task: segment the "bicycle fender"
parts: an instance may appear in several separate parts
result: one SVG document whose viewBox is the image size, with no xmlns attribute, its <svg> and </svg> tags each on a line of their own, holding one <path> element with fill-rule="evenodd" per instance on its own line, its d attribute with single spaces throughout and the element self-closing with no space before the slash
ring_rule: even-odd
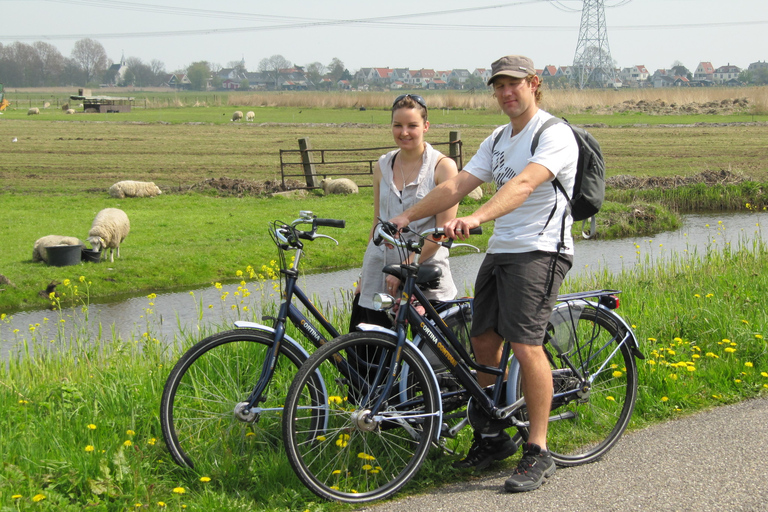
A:
<svg viewBox="0 0 768 512">
<path fill-rule="evenodd" d="M 275 329 L 266 325 L 248 321 L 235 321 L 234 325 L 239 328 L 253 329 L 270 334 L 275 334 Z M 310 355 L 308 351 L 299 343 L 287 334 L 283 334 L 283 342 L 287 342 L 296 347 L 302 354 L 308 358 Z"/>
<path fill-rule="evenodd" d="M 631 352 L 636 358 L 645 360 L 645 355 L 641 352 L 638 339 L 636 337 L 633 330 L 629 324 L 620 315 L 613 313 L 608 309 L 603 306 L 599 305 L 598 307 L 606 311 L 611 312 L 612 316 L 622 325 L 623 325 L 629 337 L 629 347 Z"/>
<path fill-rule="evenodd" d="M 392 336 L 397 337 L 397 333 L 393 330 L 378 325 L 366 323 L 359 323 L 356 327 L 357 330 L 367 332 L 374 332 L 392 335 Z"/>
</svg>

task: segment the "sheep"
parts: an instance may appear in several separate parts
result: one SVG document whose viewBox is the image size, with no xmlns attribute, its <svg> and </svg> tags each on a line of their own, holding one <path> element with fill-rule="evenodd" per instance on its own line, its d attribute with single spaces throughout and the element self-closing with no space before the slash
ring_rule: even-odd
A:
<svg viewBox="0 0 768 512">
<path fill-rule="evenodd" d="M 322 180 L 320 184 L 325 194 L 349 194 L 358 193 L 358 186 L 351 180 L 346 178 L 336 179 L 326 178 Z"/>
<path fill-rule="evenodd" d="M 65 114 L 75 114 L 75 110 L 73 109 L 67 109 L 65 112 Z"/>
<path fill-rule="evenodd" d="M 154 182 L 143 182 L 139 181 L 125 180 L 116 183 L 109 187 L 108 191 L 111 197 L 119 198 L 132 197 L 154 197 L 162 193 L 159 187 L 154 184 Z"/>
<path fill-rule="evenodd" d="M 116 248 L 118 259 L 120 256 L 119 247 L 130 231 L 130 223 L 128 218 L 124 211 L 116 208 L 106 208 L 97 213 L 89 232 L 87 240 L 91 245 L 93 250 L 97 251 L 103 249 L 110 249 L 110 261 L 114 263 L 114 253 Z M 106 250 L 103 255 L 106 260 Z"/>
<path fill-rule="evenodd" d="M 255 113 L 252 111 L 248 111 L 246 114 L 246 121 L 250 122 L 254 121 L 255 117 Z"/>
<path fill-rule="evenodd" d="M 32 261 L 35 262 L 43 261 L 47 263 L 48 259 L 47 248 L 49 247 L 63 245 L 83 245 L 82 241 L 76 237 L 55 235 L 48 235 L 38 239 L 34 244 L 33 250 Z"/>
<path fill-rule="evenodd" d="M 237 121 L 243 119 L 243 113 L 240 111 L 235 111 L 232 116 L 231 121 Z"/>
<path fill-rule="evenodd" d="M 39 115 L 40 112 L 38 108 L 36 107 L 34 107 L 29 109 L 27 114 L 30 115 Z"/>
<path fill-rule="evenodd" d="M 483 196 L 483 192 L 482 187 L 478 187 L 472 190 L 467 196 L 468 197 L 474 200 L 481 200 Z"/>
<path fill-rule="evenodd" d="M 43 108 L 46 109 L 49 107 L 50 107 L 50 102 L 44 102 Z"/>
</svg>

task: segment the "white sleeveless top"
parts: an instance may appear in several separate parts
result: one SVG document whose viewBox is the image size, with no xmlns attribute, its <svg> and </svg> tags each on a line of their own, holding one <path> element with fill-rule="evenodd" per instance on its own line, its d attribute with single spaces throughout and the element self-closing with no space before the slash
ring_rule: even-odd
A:
<svg viewBox="0 0 768 512">
<path fill-rule="evenodd" d="M 426 142 L 422 164 L 416 179 L 406 185 L 401 193 L 395 186 L 393 180 L 393 166 L 398 149 L 381 156 L 378 162 L 382 177 L 379 189 L 379 216 L 383 219 L 388 220 L 402 213 L 424 197 L 435 187 L 435 167 L 443 155 Z M 402 263 L 398 250 L 386 248 L 384 244 L 377 247 L 369 240 L 363 263 L 359 305 L 369 309 L 373 308 L 372 298 L 375 293 L 387 293 L 385 282 L 386 275 L 382 271 L 385 265 Z M 426 290 L 425 294 L 429 299 L 448 300 L 455 298 L 457 291 L 453 281 L 448 260 L 449 250 L 441 246 L 432 257 L 420 263 L 440 267 L 442 271 L 439 288 L 434 290 Z M 433 216 L 410 223 L 409 227 L 416 232 L 436 227 L 436 218 Z M 403 237 L 414 237 L 411 233 Z"/>
</svg>

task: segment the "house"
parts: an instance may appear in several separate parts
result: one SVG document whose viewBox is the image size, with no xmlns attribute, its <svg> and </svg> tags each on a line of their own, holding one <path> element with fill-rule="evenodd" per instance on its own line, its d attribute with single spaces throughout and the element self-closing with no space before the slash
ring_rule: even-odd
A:
<svg viewBox="0 0 768 512">
<path fill-rule="evenodd" d="M 172 73 L 170 74 L 166 74 L 160 84 L 161 87 L 168 87 L 176 89 L 187 89 L 191 86 L 191 82 L 186 74 L 187 73 Z"/>
<path fill-rule="evenodd" d="M 540 76 L 543 78 L 552 77 L 556 77 L 559 70 L 559 68 L 553 65 L 548 65 L 543 68 L 542 69 Z"/>
<path fill-rule="evenodd" d="M 345 90 L 349 90 L 352 88 L 351 84 L 349 80 L 342 79 L 337 82 L 337 85 L 339 89 Z"/>
<path fill-rule="evenodd" d="M 741 72 L 741 69 L 734 65 L 727 64 L 727 65 L 718 67 L 714 72 L 714 82 L 719 83 L 724 83 L 734 79 L 738 80 L 738 78 Z"/>
<path fill-rule="evenodd" d="M 619 78 L 627 85 L 637 87 L 648 81 L 650 74 L 644 65 L 637 65 L 621 69 L 618 74 Z"/>
<path fill-rule="evenodd" d="M 470 72 L 466 69 L 455 69 L 450 72 L 449 78 L 449 82 L 462 86 L 471 76 Z"/>
<path fill-rule="evenodd" d="M 123 54 L 119 63 L 115 63 L 108 69 L 107 76 L 111 78 L 111 85 L 116 85 L 124 83 L 125 77 L 126 72 L 128 71 L 128 67 L 125 60 L 124 54 Z"/>
<path fill-rule="evenodd" d="M 390 83 L 390 89 L 392 90 L 396 90 L 403 89 L 405 85 L 404 81 L 399 80 L 395 80 Z"/>
<path fill-rule="evenodd" d="M 768 69 L 768 62 L 762 61 L 756 61 L 758 62 L 750 63 L 748 67 L 748 71 L 756 71 L 760 69 Z"/>
<path fill-rule="evenodd" d="M 390 78 L 392 83 L 399 81 L 405 83 L 409 83 L 410 78 L 411 76 L 409 68 L 393 68 Z"/>
<path fill-rule="evenodd" d="M 481 79 L 482 79 L 483 83 L 487 83 L 491 76 L 491 70 L 486 68 L 477 68 L 472 74 L 477 77 Z"/>
<path fill-rule="evenodd" d="M 427 89 L 432 90 L 446 89 L 448 86 L 447 82 L 441 79 L 437 78 L 428 83 L 427 85 Z"/>
<path fill-rule="evenodd" d="M 360 83 L 366 83 L 371 72 L 372 68 L 360 68 L 355 74 L 353 78 L 356 81 Z"/>
<path fill-rule="evenodd" d="M 419 86 L 425 88 L 431 81 L 435 79 L 436 72 L 432 69 L 422 69 L 413 74 L 412 79 L 414 80 L 413 85 Z"/>
<path fill-rule="evenodd" d="M 711 62 L 700 62 L 695 71 L 693 77 L 694 81 L 714 81 L 714 74 L 715 70 Z"/>
<path fill-rule="evenodd" d="M 371 70 L 367 78 L 367 82 L 373 84 L 377 84 L 381 85 L 388 84 L 391 80 L 391 75 L 393 70 L 389 68 L 370 68 Z"/>
</svg>

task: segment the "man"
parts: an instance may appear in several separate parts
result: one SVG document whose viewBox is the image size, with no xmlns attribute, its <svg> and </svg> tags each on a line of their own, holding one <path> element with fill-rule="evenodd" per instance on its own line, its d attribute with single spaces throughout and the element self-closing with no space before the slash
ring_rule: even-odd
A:
<svg viewBox="0 0 768 512">
<path fill-rule="evenodd" d="M 503 341 L 510 342 L 521 367 L 522 381 L 530 422 L 528 443 L 524 444 L 522 460 L 504 486 L 509 493 L 537 489 L 555 472 L 555 465 L 547 449 L 546 437 L 553 390 L 550 366 L 542 347 L 546 326 L 562 282 L 574 259 L 570 215 L 564 221 L 566 199 L 552 184 L 556 177 L 567 192 L 573 190 L 578 154 L 577 144 L 570 128 L 565 123 L 557 123 L 542 131 L 534 155 L 530 154 L 533 137 L 551 114 L 539 109 L 541 83 L 530 58 L 511 54 L 492 63 L 492 75 L 488 82 L 501 109 L 510 118 L 510 123 L 496 129 L 481 145 L 477 153 L 457 176 L 439 185 L 418 203 L 390 221 L 402 228 L 413 221 L 436 213 L 455 203 L 483 182 L 496 182 L 496 193 L 471 215 L 454 219 L 445 225 L 447 236 L 465 239 L 470 229 L 492 220 L 496 225 L 476 280 L 472 334 L 473 346 L 478 363 L 499 367 Z M 483 469 L 493 461 L 509 457 L 517 451 L 517 445 L 504 430 L 494 432 L 485 430 L 474 434 L 474 442 L 465 459 L 454 463 L 455 467 Z M 494 383 L 493 375 L 480 373 L 477 380 L 485 387 Z"/>
</svg>

